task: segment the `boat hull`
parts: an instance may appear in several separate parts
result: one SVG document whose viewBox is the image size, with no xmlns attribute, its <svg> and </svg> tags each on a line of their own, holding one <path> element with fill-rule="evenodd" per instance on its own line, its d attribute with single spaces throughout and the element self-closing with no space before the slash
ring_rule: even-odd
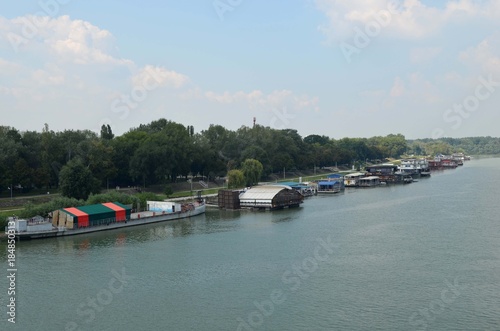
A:
<svg viewBox="0 0 500 331">
<path fill-rule="evenodd" d="M 108 225 L 103 225 L 88 227 L 73 229 L 56 229 L 48 231 L 44 231 L 18 232 L 14 233 L 17 239 L 22 240 L 40 239 L 54 237 L 69 236 L 96 232 L 105 231 L 143 225 L 161 222 L 177 220 L 196 216 L 205 213 L 206 206 L 204 204 L 195 207 L 193 210 L 183 212 L 169 213 L 144 212 L 131 214 L 131 219 L 124 222 L 111 223 Z"/>
</svg>

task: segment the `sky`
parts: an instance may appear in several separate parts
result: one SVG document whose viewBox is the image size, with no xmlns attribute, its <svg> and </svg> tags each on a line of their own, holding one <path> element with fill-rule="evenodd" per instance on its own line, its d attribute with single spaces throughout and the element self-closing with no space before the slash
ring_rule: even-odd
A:
<svg viewBox="0 0 500 331">
<path fill-rule="evenodd" d="M 500 136 L 500 0 L 278 0 L 274 1 L 250 0 L 135 1 L 131 0 L 38 0 L 12 1 L 0 0 L 0 125 L 11 126 L 22 131 L 41 131 L 46 122 L 51 130 L 86 129 L 98 132 L 103 124 L 110 125 L 116 135 L 160 118 L 194 126 L 195 132 L 206 130 L 210 124 L 219 124 L 232 130 L 255 123 L 277 129 L 294 128 L 303 136 L 318 134 L 337 139 L 345 137 L 368 137 L 400 133 L 409 139 L 449 137 Z"/>
</svg>

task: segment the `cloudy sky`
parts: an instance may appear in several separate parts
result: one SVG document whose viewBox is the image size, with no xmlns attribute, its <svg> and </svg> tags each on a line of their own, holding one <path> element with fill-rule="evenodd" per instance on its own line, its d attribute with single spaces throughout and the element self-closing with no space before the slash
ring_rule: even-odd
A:
<svg viewBox="0 0 500 331">
<path fill-rule="evenodd" d="M 40 0 L 12 1 L 0 0 L 0 125 L 12 126 L 18 129 L 40 131 L 46 122 L 52 130 L 77 129 L 99 130 L 101 124 L 110 124 L 116 134 L 122 134 L 130 128 L 162 117 L 203 130 L 213 123 L 232 129 L 251 125 L 255 116 L 258 124 L 275 128 L 294 128 L 303 136 L 315 133 L 337 138 L 360 137 L 401 133 L 408 138 L 483 136 L 500 136 L 500 1 L 496 0 L 283 0 L 279 1 L 249 0 L 142 1 L 132 0 Z"/>
</svg>

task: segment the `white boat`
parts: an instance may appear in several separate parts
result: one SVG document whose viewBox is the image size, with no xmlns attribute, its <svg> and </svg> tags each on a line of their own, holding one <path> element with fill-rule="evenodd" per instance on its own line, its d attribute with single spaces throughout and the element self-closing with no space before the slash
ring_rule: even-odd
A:
<svg viewBox="0 0 500 331">
<path fill-rule="evenodd" d="M 365 176 L 366 176 L 365 173 L 357 172 L 355 173 L 351 173 L 344 176 L 344 186 L 347 187 L 355 187 L 360 186 L 359 183 L 360 179 Z"/>
<path fill-rule="evenodd" d="M 398 167 L 398 169 L 400 172 L 417 178 L 421 176 L 430 176 L 430 173 L 428 161 L 425 159 L 403 159 Z"/>
</svg>

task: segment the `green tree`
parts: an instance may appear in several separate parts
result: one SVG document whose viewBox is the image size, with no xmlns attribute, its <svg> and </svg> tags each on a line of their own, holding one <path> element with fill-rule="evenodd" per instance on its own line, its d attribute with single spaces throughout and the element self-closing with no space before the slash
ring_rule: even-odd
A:
<svg viewBox="0 0 500 331">
<path fill-rule="evenodd" d="M 60 177 L 59 184 L 62 195 L 71 198 L 86 200 L 91 193 L 99 193 L 99 180 L 95 178 L 89 168 L 84 164 L 80 158 L 74 158 L 62 167 L 59 177 Z"/>
<path fill-rule="evenodd" d="M 147 180 L 150 182 L 156 182 L 160 183 L 168 181 L 175 182 L 178 175 L 187 176 L 191 168 L 193 143 L 193 139 L 189 134 L 187 128 L 180 124 L 168 121 L 164 118 L 147 125 L 142 125 L 134 131 L 143 131 L 147 134 L 145 139 L 141 141 L 130 160 L 130 175 L 136 180 L 142 179 L 143 183 Z"/>
<path fill-rule="evenodd" d="M 166 185 L 164 189 L 164 193 L 167 197 L 167 198 L 171 196 L 173 194 L 173 190 L 171 186 L 170 185 Z"/>
<path fill-rule="evenodd" d="M 246 159 L 242 164 L 241 169 L 244 175 L 245 179 L 247 185 L 251 186 L 258 183 L 261 177 L 263 169 L 263 167 L 262 163 L 257 160 L 253 159 Z"/>
<path fill-rule="evenodd" d="M 228 188 L 240 188 L 244 186 L 245 184 L 245 177 L 242 171 L 240 170 L 234 169 L 229 171 L 227 175 L 228 181 Z"/>
<path fill-rule="evenodd" d="M 144 131 L 132 130 L 110 141 L 111 145 L 114 150 L 112 161 L 117 170 L 114 182 L 115 185 L 124 186 L 137 184 L 139 182 L 134 180 L 135 174 L 131 167 L 131 161 L 135 152 L 148 138 L 148 134 Z M 138 176 L 142 181 L 142 176 Z"/>
<path fill-rule="evenodd" d="M 106 187 L 109 183 L 109 179 L 113 178 L 117 174 L 117 170 L 113 163 L 113 159 L 114 149 L 103 141 L 95 138 L 91 138 L 83 141 L 78 144 L 76 154 L 90 170 L 94 176 L 100 181 L 100 185 Z"/>
<path fill-rule="evenodd" d="M 15 181 L 19 180 L 16 175 L 16 171 L 15 164 L 19 161 L 20 157 L 20 153 L 21 145 L 17 136 L 17 130 L 10 127 L 0 126 L 0 191 L 4 188 L 10 187 L 10 185 L 18 185 Z"/>
<path fill-rule="evenodd" d="M 114 135 L 111 128 L 109 124 L 108 125 L 104 125 L 104 123 L 101 128 L 101 134 L 100 132 L 101 138 L 101 139 L 106 140 L 112 140 L 114 137 Z"/>
</svg>

